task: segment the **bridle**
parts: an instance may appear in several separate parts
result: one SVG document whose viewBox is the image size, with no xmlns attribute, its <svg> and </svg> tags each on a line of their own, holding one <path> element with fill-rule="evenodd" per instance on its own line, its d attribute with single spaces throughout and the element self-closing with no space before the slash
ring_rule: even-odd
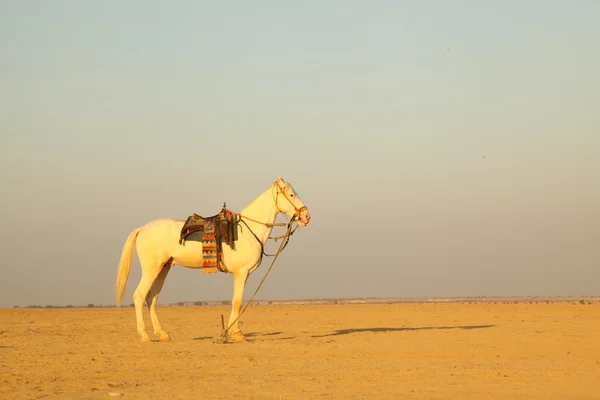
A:
<svg viewBox="0 0 600 400">
<path fill-rule="evenodd" d="M 292 201 L 288 195 L 286 194 L 285 189 L 280 186 L 278 181 L 275 181 L 273 185 L 277 187 L 277 192 L 274 199 L 277 210 L 282 213 L 285 214 L 279 207 L 278 204 L 278 196 L 281 194 L 285 197 L 293 208 L 294 208 L 295 212 L 294 217 L 293 215 L 292 220 L 298 218 L 302 211 L 308 210 L 306 206 L 302 206 L 301 208 L 297 208 Z"/>
<path fill-rule="evenodd" d="M 302 211 L 309 209 L 306 206 L 296 207 L 290 198 L 285 192 L 285 189 L 280 186 L 278 181 L 275 181 L 272 186 L 277 188 L 277 192 L 274 196 L 275 205 L 278 211 L 286 216 L 285 212 L 280 209 L 278 203 L 278 195 L 283 195 L 294 209 L 295 213 L 287 223 L 267 223 L 260 221 L 254 219 L 228 209 L 224 205 L 223 208 L 228 212 L 237 215 L 239 218 L 239 222 L 242 222 L 249 230 L 261 246 L 261 259 L 263 255 L 272 256 L 265 253 L 264 250 L 264 245 L 258 237 L 244 220 L 245 219 L 265 226 L 271 228 L 278 226 L 282 227 L 286 225 L 287 229 L 285 234 L 275 237 L 269 237 L 267 238 L 276 241 L 283 238 L 286 238 L 285 243 L 280 251 L 287 246 L 290 237 L 299 227 L 297 224 L 292 230 L 292 224 L 297 221 Z"/>
<path fill-rule="evenodd" d="M 241 219 L 245 219 L 271 228 L 277 226 L 289 226 L 293 222 L 300 216 L 301 212 L 309 209 L 305 206 L 297 208 L 289 197 L 285 192 L 285 189 L 281 187 L 277 181 L 275 181 L 272 187 L 275 186 L 277 187 L 277 192 L 274 196 L 275 205 L 278 211 L 286 216 L 286 213 L 279 208 L 278 201 L 278 197 L 281 193 L 294 209 L 295 213 L 292 217 L 288 223 L 267 223 L 260 221 L 254 219 L 228 209 L 225 206 L 223 207 L 226 211 L 236 215 Z"/>
</svg>

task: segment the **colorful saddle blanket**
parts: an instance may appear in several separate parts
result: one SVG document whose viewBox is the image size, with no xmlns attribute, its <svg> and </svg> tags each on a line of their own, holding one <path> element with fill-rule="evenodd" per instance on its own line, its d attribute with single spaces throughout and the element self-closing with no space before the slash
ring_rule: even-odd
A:
<svg viewBox="0 0 600 400">
<path fill-rule="evenodd" d="M 203 263 L 203 271 L 206 273 L 212 273 L 217 271 L 227 272 L 226 267 L 222 261 L 222 244 L 225 243 L 235 250 L 235 242 L 237 239 L 237 215 L 229 211 L 223 206 L 222 210 L 216 215 L 209 217 L 204 217 L 194 214 L 188 217 L 181 230 L 179 243 L 182 244 L 186 241 L 199 241 L 202 243 Z"/>
</svg>

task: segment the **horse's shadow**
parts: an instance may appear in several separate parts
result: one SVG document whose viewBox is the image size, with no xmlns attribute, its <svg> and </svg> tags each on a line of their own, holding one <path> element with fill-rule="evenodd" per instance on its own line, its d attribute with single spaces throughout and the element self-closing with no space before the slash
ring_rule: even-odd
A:
<svg viewBox="0 0 600 400">
<path fill-rule="evenodd" d="M 362 328 L 355 328 L 335 330 L 333 332 L 321 335 L 310 335 L 314 338 L 319 338 L 360 333 L 380 333 L 411 331 L 432 330 L 444 330 L 459 329 L 463 330 L 484 329 L 495 327 L 497 325 L 467 325 L 463 326 L 435 326 L 413 327 L 384 327 Z M 251 341 L 255 341 L 264 338 L 263 340 L 291 340 L 296 338 L 296 336 L 280 336 L 284 333 L 278 331 L 274 332 L 252 332 L 245 334 L 246 338 L 252 338 Z M 212 336 L 203 336 L 192 339 L 197 341 L 212 340 L 216 338 Z M 302 332 L 306 334 L 310 332 Z"/>
<path fill-rule="evenodd" d="M 208 340 L 212 340 L 216 338 L 216 336 L 203 336 L 194 338 L 192 339 L 198 341 Z"/>
<path fill-rule="evenodd" d="M 330 333 L 322 335 L 311 335 L 316 338 L 335 336 L 369 332 L 373 333 L 380 332 L 396 332 L 409 331 L 432 330 L 441 330 L 460 329 L 467 330 L 491 328 L 497 325 L 469 325 L 467 326 L 435 326 L 413 327 L 385 327 L 363 328 L 343 329 L 334 331 Z"/>
<path fill-rule="evenodd" d="M 272 332 L 266 333 L 256 332 L 252 332 L 245 335 L 245 336 L 249 337 L 266 336 L 273 336 L 280 335 L 283 333 L 281 332 Z"/>
<path fill-rule="evenodd" d="M 278 336 L 283 334 L 283 332 L 269 332 L 265 333 L 259 332 L 252 332 L 244 334 L 247 339 L 252 338 L 251 341 L 264 337 L 269 340 L 290 340 L 295 338 L 295 336 L 291 336 L 279 337 Z M 202 341 L 205 340 L 212 340 L 216 337 L 207 336 L 198 337 L 193 339 L 194 340 Z"/>
</svg>

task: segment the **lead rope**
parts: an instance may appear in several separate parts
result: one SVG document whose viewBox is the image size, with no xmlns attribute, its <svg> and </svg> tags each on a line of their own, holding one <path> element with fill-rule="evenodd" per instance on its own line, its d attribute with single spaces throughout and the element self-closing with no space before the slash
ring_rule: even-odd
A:
<svg viewBox="0 0 600 400">
<path fill-rule="evenodd" d="M 223 329 L 219 337 L 214 341 L 217 343 L 222 343 L 220 344 L 228 343 L 229 339 L 229 330 L 240 318 L 250 304 L 251 303 L 263 284 L 271 270 L 277 258 L 286 246 L 292 233 L 292 223 L 294 222 L 294 218 L 287 225 L 287 230 L 286 234 L 280 237 L 287 237 L 287 239 L 281 242 L 280 246 L 273 259 L 270 265 L 255 291 L 246 304 L 242 309 L 238 315 L 237 318 L 232 321 L 226 329 Z M 259 262 L 259 264 L 262 260 L 262 256 Z"/>
</svg>

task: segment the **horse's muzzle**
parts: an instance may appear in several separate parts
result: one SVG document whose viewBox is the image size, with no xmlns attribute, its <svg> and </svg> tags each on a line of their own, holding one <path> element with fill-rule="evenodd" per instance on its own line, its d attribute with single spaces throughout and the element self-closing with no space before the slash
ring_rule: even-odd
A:
<svg viewBox="0 0 600 400">
<path fill-rule="evenodd" d="M 303 209 L 300 213 L 298 219 L 298 221 L 299 225 L 304 226 L 308 225 L 308 222 L 309 224 L 311 218 L 310 214 L 307 209 Z"/>
</svg>

